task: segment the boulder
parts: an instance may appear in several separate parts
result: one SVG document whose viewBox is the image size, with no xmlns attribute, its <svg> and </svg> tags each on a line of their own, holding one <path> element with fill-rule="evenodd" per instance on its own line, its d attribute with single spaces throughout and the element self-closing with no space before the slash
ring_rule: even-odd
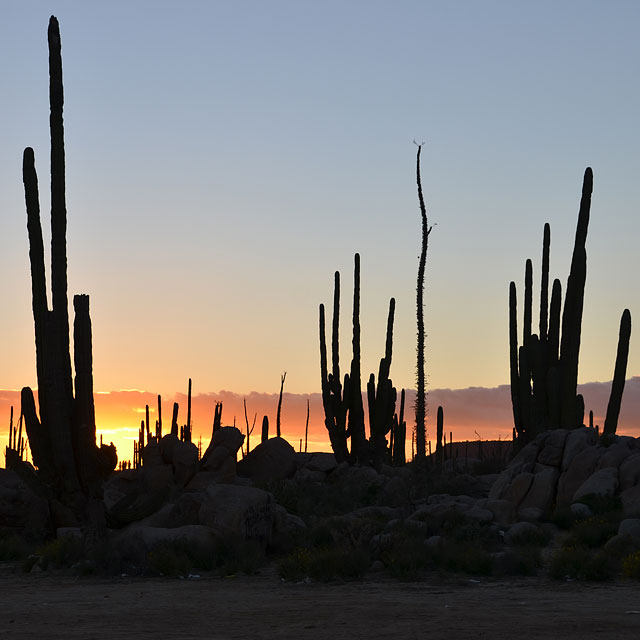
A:
<svg viewBox="0 0 640 640">
<path fill-rule="evenodd" d="M 187 485 L 196 472 L 198 464 L 198 449 L 194 443 L 180 441 L 173 449 L 173 460 L 174 476 L 176 484 L 183 487 Z"/>
<path fill-rule="evenodd" d="M 324 472 L 316 470 L 312 470 L 305 468 L 300 468 L 295 475 L 296 481 L 321 483 L 326 480 L 326 475 Z"/>
<path fill-rule="evenodd" d="M 573 501 L 576 502 L 588 495 L 613 496 L 616 492 L 618 485 L 618 470 L 614 467 L 608 467 L 596 471 L 580 485 L 574 494 Z"/>
<path fill-rule="evenodd" d="M 629 519 L 625 519 L 621 521 L 618 530 L 618 535 L 630 537 L 635 543 L 640 544 L 640 518 L 631 518 Z"/>
<path fill-rule="evenodd" d="M 243 444 L 245 437 L 236 427 L 226 426 L 216 430 L 209 445 L 202 458 L 200 465 L 201 470 L 205 471 L 212 474 L 215 482 L 224 483 L 231 483 L 236 476 L 237 466 L 237 452 Z"/>
<path fill-rule="evenodd" d="M 623 491 L 639 484 L 640 484 L 640 452 L 636 451 L 630 454 L 620 465 L 619 470 L 619 482 L 620 490 Z"/>
<path fill-rule="evenodd" d="M 513 503 L 507 500 L 489 499 L 483 502 L 483 508 L 488 509 L 493 515 L 494 520 L 501 525 L 509 525 L 516 521 L 516 512 Z"/>
<path fill-rule="evenodd" d="M 537 457 L 536 462 L 540 464 L 556 467 L 560 467 L 563 457 L 565 446 L 569 431 L 565 429 L 557 429 L 542 435 L 547 436 L 542 439 L 542 447 Z"/>
<path fill-rule="evenodd" d="M 578 429 L 572 430 L 567 437 L 565 444 L 562 460 L 561 470 L 566 472 L 569 467 L 577 455 L 583 450 L 591 447 L 597 443 L 597 435 L 595 430 L 586 427 Z"/>
<path fill-rule="evenodd" d="M 334 454 L 322 452 L 311 453 L 309 459 L 304 466 L 310 471 L 320 471 L 325 473 L 329 473 L 337 467 L 337 463 Z"/>
<path fill-rule="evenodd" d="M 119 532 L 112 541 L 113 552 L 118 555 L 120 559 L 142 566 L 146 563 L 148 554 L 156 547 L 163 543 L 179 545 L 204 556 L 213 552 L 215 540 L 214 534 L 208 527 L 199 525 L 191 525 L 175 528 L 168 528 L 145 526 L 134 524 Z"/>
<path fill-rule="evenodd" d="M 20 478 L 14 471 L 0 468 L 0 530 L 6 529 L 19 533 L 24 532 L 37 537 L 44 535 L 51 526 L 51 521 L 49 505 L 46 499 L 35 494 Z"/>
<path fill-rule="evenodd" d="M 209 486 L 203 495 L 203 499 L 199 510 L 198 517 L 200 523 L 209 527 L 218 535 L 222 537 L 229 536 L 255 540 L 266 545 L 271 538 L 275 515 L 275 503 L 271 494 L 258 488 L 233 485 L 216 484 Z"/>
<path fill-rule="evenodd" d="M 636 485 L 625 490 L 620 493 L 620 497 L 622 502 L 623 512 L 626 517 L 640 517 L 640 485 Z"/>
<path fill-rule="evenodd" d="M 593 514 L 591 510 L 587 505 L 580 502 L 576 502 L 570 505 L 570 510 L 572 514 L 576 517 L 580 519 L 585 519 L 591 517 Z"/>
<path fill-rule="evenodd" d="M 530 487 L 526 495 L 518 505 L 519 510 L 533 508 L 539 509 L 544 513 L 548 513 L 551 509 L 555 497 L 558 480 L 560 475 L 558 469 L 551 467 L 546 467 L 534 474 Z"/>
<path fill-rule="evenodd" d="M 159 443 L 157 442 L 151 442 L 142 448 L 142 454 L 143 466 L 147 467 L 155 465 L 160 465 L 164 464 L 164 462 Z"/>
<path fill-rule="evenodd" d="M 278 480 L 291 477 L 295 474 L 297 467 L 295 450 L 287 441 L 280 437 L 275 437 L 261 443 L 239 462 L 237 466 L 237 471 L 240 476 L 249 477 L 255 482 L 260 482 L 270 480 Z"/>
<path fill-rule="evenodd" d="M 616 442 L 605 449 L 603 454 L 598 461 L 597 469 L 602 469 L 608 467 L 614 467 L 618 468 L 630 455 L 632 453 L 631 449 L 627 446 L 618 442 Z"/>
<path fill-rule="evenodd" d="M 587 447 L 586 446 L 577 453 L 570 462 L 568 467 L 560 477 L 558 485 L 556 500 L 559 506 L 566 506 L 570 504 L 574 501 L 574 494 L 596 469 L 599 460 L 604 451 L 601 447 Z M 578 433 L 584 433 L 584 430 L 578 430 Z M 568 440 L 568 446 L 570 441 L 571 435 Z M 582 439 L 586 439 L 585 435 Z"/>
<path fill-rule="evenodd" d="M 530 522 L 523 521 L 514 524 L 505 532 L 504 539 L 505 544 L 510 545 L 515 545 L 541 537 L 542 533 L 539 527 Z"/>
</svg>

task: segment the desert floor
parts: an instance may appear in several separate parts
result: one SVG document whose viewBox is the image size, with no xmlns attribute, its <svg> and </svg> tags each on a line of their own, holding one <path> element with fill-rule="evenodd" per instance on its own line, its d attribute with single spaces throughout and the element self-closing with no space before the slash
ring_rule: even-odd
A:
<svg viewBox="0 0 640 640">
<path fill-rule="evenodd" d="M 576 638 L 640 638 L 640 583 L 599 583 L 555 582 L 541 578 L 507 580 L 428 577 L 424 581 L 403 583 L 384 578 L 345 583 L 317 584 L 293 584 L 280 582 L 274 569 L 266 568 L 260 575 L 193 579 L 79 578 L 51 574 L 25 575 L 6 570 L 0 571 L 0 638 L 14 639 L 101 638 L 271 638 L 336 640 L 342 638 L 419 638 L 456 640 L 470 638 L 557 638 L 561 640 Z"/>
</svg>

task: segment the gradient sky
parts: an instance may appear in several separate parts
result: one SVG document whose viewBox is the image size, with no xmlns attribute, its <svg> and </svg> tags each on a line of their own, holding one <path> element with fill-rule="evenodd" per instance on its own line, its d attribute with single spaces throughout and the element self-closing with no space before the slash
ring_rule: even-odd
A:
<svg viewBox="0 0 640 640">
<path fill-rule="evenodd" d="M 67 167 L 69 290 L 91 295 L 96 391 L 135 389 L 172 396 L 193 377 L 194 393 L 275 393 L 283 370 L 287 370 L 286 390 L 303 395 L 319 391 L 317 304 L 331 305 L 334 269 L 343 277 L 343 360 L 350 359 L 351 276 L 354 251 L 362 254 L 362 373 L 375 370 L 382 355 L 388 298 L 397 300 L 392 376 L 397 388 L 415 385 L 415 282 L 420 243 L 413 140 L 424 141 L 423 183 L 432 231 L 427 262 L 426 311 L 429 388 L 497 387 L 508 381 L 507 306 L 509 280 L 516 280 L 521 294 L 525 258 L 532 257 L 538 283 L 543 224 L 552 224 L 551 273 L 566 283 L 583 171 L 592 165 L 594 179 L 580 373 L 581 383 L 611 380 L 621 311 L 629 307 L 634 323 L 640 316 L 637 177 L 640 172 L 640 88 L 638 80 L 640 5 L 636 2 L 547 1 L 415 2 L 252 1 L 220 2 L 112 1 L 108 3 L 7 0 L 0 25 L 0 282 L 1 390 L 36 384 L 21 157 L 24 146 L 35 147 L 43 212 L 48 210 L 48 94 L 46 29 L 50 13 L 60 20 L 63 50 Z M 640 350 L 633 335 L 627 377 L 640 375 Z"/>
</svg>

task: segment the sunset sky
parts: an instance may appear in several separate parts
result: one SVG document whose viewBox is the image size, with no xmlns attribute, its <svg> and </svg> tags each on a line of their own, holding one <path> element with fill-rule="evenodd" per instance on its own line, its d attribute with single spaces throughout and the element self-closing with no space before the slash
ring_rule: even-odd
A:
<svg viewBox="0 0 640 640">
<path fill-rule="evenodd" d="M 319 399 L 318 303 L 331 307 L 334 270 L 342 273 L 342 359 L 349 363 L 353 253 L 362 254 L 362 376 L 376 370 L 383 351 L 388 300 L 397 301 L 392 377 L 397 387 L 415 388 L 415 284 L 420 243 L 420 219 L 415 186 L 415 140 L 423 142 L 423 183 L 431 231 L 426 279 L 427 372 L 432 408 L 443 402 L 447 424 L 461 439 L 509 434 L 508 361 L 508 285 L 515 279 L 521 300 L 525 258 L 533 258 L 537 294 L 543 225 L 551 223 L 551 275 L 566 283 L 584 168 L 594 167 L 594 184 L 579 382 L 608 383 L 612 377 L 621 311 L 629 307 L 634 324 L 640 319 L 640 197 L 636 186 L 640 169 L 639 3 L 632 1 L 349 1 L 123 1 L 7 1 L 0 22 L 0 340 L 0 447 L 5 445 L 10 405 L 23 385 L 37 386 L 21 157 L 25 145 L 35 148 L 45 239 L 48 234 L 48 78 L 46 30 L 51 13 L 60 20 L 64 74 L 67 175 L 69 293 L 90 293 L 94 346 L 94 374 L 98 427 L 117 444 L 134 435 L 146 403 L 163 394 L 163 417 L 168 424 L 175 394 L 186 394 L 189 376 L 197 399 L 196 433 L 209 434 L 215 399 L 225 400 L 224 423 L 243 419 L 241 398 L 246 397 L 250 413 L 275 415 L 281 373 L 287 370 L 283 423 L 297 445 L 308 397 L 312 399 L 312 431 L 317 448 L 326 444 Z M 640 349 L 633 329 L 620 427 L 640 435 Z M 609 384 L 588 386 L 587 407 L 604 416 Z"/>
</svg>

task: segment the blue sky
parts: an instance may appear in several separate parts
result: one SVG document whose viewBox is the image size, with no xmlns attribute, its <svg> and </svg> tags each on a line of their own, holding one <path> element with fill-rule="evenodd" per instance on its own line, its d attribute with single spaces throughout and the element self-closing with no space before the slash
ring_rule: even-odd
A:
<svg viewBox="0 0 640 640">
<path fill-rule="evenodd" d="M 415 281 L 420 243 L 413 140 L 424 141 L 423 181 L 432 231 L 427 266 L 427 368 L 431 388 L 501 385 L 508 381 L 507 300 L 509 280 L 516 279 L 521 293 L 525 258 L 532 257 L 537 282 L 544 222 L 552 226 L 551 274 L 566 283 L 583 171 L 591 165 L 595 174 L 581 358 L 581 382 L 611 379 L 620 317 L 625 306 L 640 318 L 638 284 L 640 101 L 637 79 L 639 4 L 635 2 L 242 2 L 4 2 L 0 37 L 1 144 L 0 149 L 0 330 L 4 341 L 0 388 L 36 383 L 27 242 L 20 168 L 23 147 L 35 147 L 43 209 L 47 211 L 48 117 L 46 28 L 50 13 L 60 18 L 64 62 L 70 292 L 91 294 L 96 387 L 103 390 L 133 388 L 172 393 L 192 377 L 196 390 L 274 391 L 285 369 L 290 392 L 318 391 L 317 306 L 331 303 L 334 269 L 343 276 L 343 359 L 349 359 L 350 278 L 354 251 L 362 255 L 363 372 L 375 371 L 383 350 L 388 297 L 398 299 L 392 375 L 397 386 L 412 386 L 415 367 Z M 640 375 L 640 350 L 633 334 L 628 376 Z"/>
</svg>

